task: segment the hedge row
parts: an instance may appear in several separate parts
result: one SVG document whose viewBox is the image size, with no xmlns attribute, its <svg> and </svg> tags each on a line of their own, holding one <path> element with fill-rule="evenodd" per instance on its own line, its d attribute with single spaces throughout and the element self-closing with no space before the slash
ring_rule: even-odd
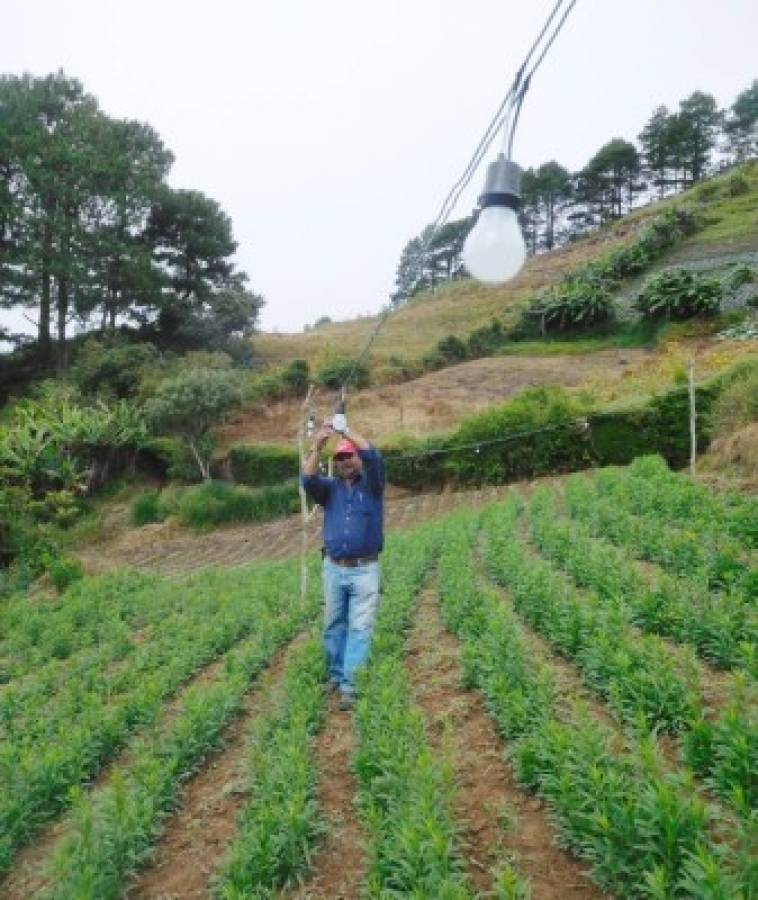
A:
<svg viewBox="0 0 758 900">
<path fill-rule="evenodd" d="M 470 419 L 451 435 L 420 440 L 409 439 L 382 447 L 386 456 L 389 481 L 398 486 L 417 489 L 451 483 L 461 485 L 492 484 L 597 466 L 626 465 L 640 455 L 661 454 L 672 468 L 683 467 L 689 459 L 690 449 L 688 389 L 682 386 L 645 403 L 613 410 L 585 410 L 558 388 L 540 388 L 527 391 L 505 406 Z M 738 367 L 696 388 L 698 450 L 707 448 L 711 435 L 710 414 L 714 401 L 744 367 Z"/>
<path fill-rule="evenodd" d="M 596 466 L 625 465 L 640 455 L 661 454 L 672 468 L 683 467 L 689 458 L 690 449 L 688 388 L 680 387 L 636 405 L 618 409 L 594 410 L 558 387 L 539 387 L 525 391 L 507 403 L 466 420 L 451 434 L 426 438 L 403 437 L 381 445 L 387 464 L 388 482 L 406 488 L 439 487 L 444 484 L 470 485 L 499 483 Z M 278 485 L 298 474 L 298 455 L 292 448 L 242 445 L 232 449 L 229 456 L 229 469 L 234 482 L 253 486 Z M 698 450 L 705 450 L 711 437 L 711 408 L 721 392 L 755 363 L 744 363 L 696 388 Z"/>
</svg>

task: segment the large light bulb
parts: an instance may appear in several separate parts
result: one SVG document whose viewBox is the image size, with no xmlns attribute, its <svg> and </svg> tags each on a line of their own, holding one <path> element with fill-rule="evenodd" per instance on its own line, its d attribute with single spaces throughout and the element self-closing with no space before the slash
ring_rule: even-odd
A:
<svg viewBox="0 0 758 900">
<path fill-rule="evenodd" d="M 489 284 L 501 284 L 516 275 L 523 265 L 526 257 L 526 247 L 517 218 L 516 211 L 506 206 L 488 206 L 481 211 L 474 227 L 467 237 L 462 252 L 463 261 L 469 273 L 479 281 Z"/>
<path fill-rule="evenodd" d="M 518 273 L 526 258 L 526 248 L 517 217 L 517 211 L 520 205 L 521 169 L 501 153 L 488 167 L 484 191 L 480 197 L 481 210 L 474 226 L 465 241 L 462 254 L 465 267 L 473 277 L 487 284 L 502 284 Z"/>
</svg>

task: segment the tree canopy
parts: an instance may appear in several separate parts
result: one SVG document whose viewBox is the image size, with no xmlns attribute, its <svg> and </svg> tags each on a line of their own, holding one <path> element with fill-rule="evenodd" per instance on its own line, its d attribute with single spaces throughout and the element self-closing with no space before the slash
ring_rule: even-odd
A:
<svg viewBox="0 0 758 900">
<path fill-rule="evenodd" d="M 255 326 L 263 299 L 246 288 L 247 274 L 237 271 L 232 258 L 236 248 L 230 220 L 216 202 L 198 191 L 173 189 L 165 182 L 174 158 L 154 129 L 145 123 L 108 117 L 78 80 L 60 71 L 43 77 L 0 75 L 0 306 L 26 309 L 37 330 L 37 346 L 42 358 L 55 354 L 59 370 L 67 365 L 68 327 L 75 321 L 84 328 L 112 334 L 120 323 L 144 329 L 158 346 L 173 348 L 222 345 L 229 334 L 247 336 Z"/>
</svg>

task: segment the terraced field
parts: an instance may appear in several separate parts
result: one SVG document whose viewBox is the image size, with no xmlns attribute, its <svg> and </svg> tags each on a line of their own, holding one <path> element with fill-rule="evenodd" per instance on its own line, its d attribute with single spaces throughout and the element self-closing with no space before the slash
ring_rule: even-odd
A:
<svg viewBox="0 0 758 900">
<path fill-rule="evenodd" d="M 752 898 L 758 896 L 756 829 L 758 794 L 758 501 L 712 495 L 653 459 L 642 459 L 626 470 L 607 470 L 503 497 L 451 512 L 390 538 L 383 560 L 384 589 L 371 660 L 354 714 L 340 712 L 327 690 L 319 636 L 320 586 L 314 557 L 304 598 L 297 559 L 206 569 L 184 576 L 128 571 L 86 579 L 56 603 L 18 599 L 0 609 L 0 895 L 4 897 L 107 898 L 476 898 Z"/>
</svg>

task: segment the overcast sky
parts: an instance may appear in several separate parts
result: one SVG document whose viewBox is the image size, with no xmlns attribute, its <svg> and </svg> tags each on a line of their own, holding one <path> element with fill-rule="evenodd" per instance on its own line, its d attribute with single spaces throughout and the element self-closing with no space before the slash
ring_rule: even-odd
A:
<svg viewBox="0 0 758 900">
<path fill-rule="evenodd" d="M 395 267 L 404 244 L 428 223 L 465 165 L 554 0 L 373 0 L 237 0 L 129 0 L 26 0 L 4 8 L 2 66 L 6 72 L 44 74 L 59 68 L 80 79 L 109 115 L 150 122 L 177 157 L 169 179 L 175 187 L 199 189 L 218 201 L 233 220 L 239 266 L 249 273 L 251 287 L 266 297 L 262 327 L 291 332 L 325 314 L 337 319 L 378 311 L 392 289 Z M 513 156 L 525 167 L 554 159 L 575 170 L 605 142 L 615 136 L 634 139 L 657 105 L 673 106 L 697 88 L 711 93 L 725 107 L 757 76 L 758 3 L 754 0 L 580 0 L 531 86 L 521 118 Z M 454 215 L 468 214 L 481 187 L 479 173 Z M 0 310 L 0 323 L 18 327 L 18 319 Z"/>
</svg>

